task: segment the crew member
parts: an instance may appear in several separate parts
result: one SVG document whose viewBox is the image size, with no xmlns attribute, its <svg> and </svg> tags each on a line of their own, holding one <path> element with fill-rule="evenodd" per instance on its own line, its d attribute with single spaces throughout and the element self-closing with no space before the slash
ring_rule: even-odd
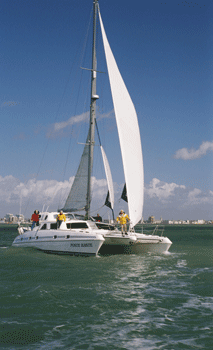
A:
<svg viewBox="0 0 213 350">
<path fill-rule="evenodd" d="M 96 222 L 102 222 L 102 218 L 98 213 L 97 216 L 95 218 Z"/>
<path fill-rule="evenodd" d="M 62 222 L 64 221 L 65 223 L 66 219 L 65 213 L 64 215 L 62 209 L 57 216 L 57 228 L 60 228 Z"/>
<path fill-rule="evenodd" d="M 31 217 L 32 224 L 31 229 L 32 230 L 34 230 L 32 229 L 36 226 L 34 225 L 39 226 L 39 216 L 40 218 L 39 213 L 39 211 L 37 210 L 35 210 Z"/>
<path fill-rule="evenodd" d="M 126 213 L 122 210 L 121 210 L 118 217 L 117 217 L 116 221 L 121 225 L 121 229 L 122 235 L 123 237 L 126 233 L 127 236 L 127 221 L 129 221 L 130 220 L 127 214 L 124 214 Z"/>
</svg>

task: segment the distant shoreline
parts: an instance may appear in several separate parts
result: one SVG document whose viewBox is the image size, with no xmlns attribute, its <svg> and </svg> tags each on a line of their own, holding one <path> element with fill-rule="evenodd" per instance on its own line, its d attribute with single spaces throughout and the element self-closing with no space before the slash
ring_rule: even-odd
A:
<svg viewBox="0 0 213 350">
<path fill-rule="evenodd" d="M 213 223 L 197 224 L 169 224 L 165 223 L 159 224 L 153 224 L 149 223 L 141 224 L 140 223 L 135 226 L 137 227 L 143 227 L 141 226 L 148 227 L 156 226 L 163 227 L 196 227 L 212 227 L 213 229 Z M 9 223 L 4 222 L 0 222 L 0 225 L 11 226 L 18 226 L 18 223 L 13 223 L 7 222 Z M 24 223 L 24 225 L 29 225 L 32 223 Z"/>
</svg>

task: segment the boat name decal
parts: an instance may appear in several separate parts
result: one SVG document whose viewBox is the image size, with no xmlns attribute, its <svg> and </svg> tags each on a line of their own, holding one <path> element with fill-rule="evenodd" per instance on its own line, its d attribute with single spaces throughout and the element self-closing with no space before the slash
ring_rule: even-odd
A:
<svg viewBox="0 0 213 350">
<path fill-rule="evenodd" d="M 71 242 L 70 247 L 93 247 L 92 243 L 80 243 L 82 244 L 78 243 L 72 243 Z"/>
</svg>

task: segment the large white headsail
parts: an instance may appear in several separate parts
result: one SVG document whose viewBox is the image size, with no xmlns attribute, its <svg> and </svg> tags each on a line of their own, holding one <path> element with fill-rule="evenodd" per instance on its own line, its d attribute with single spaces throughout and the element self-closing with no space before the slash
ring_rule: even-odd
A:
<svg viewBox="0 0 213 350">
<path fill-rule="evenodd" d="M 136 225 L 140 221 L 142 217 L 144 193 L 144 179 L 143 164 L 142 149 L 139 129 L 137 115 L 132 101 L 118 68 L 106 36 L 101 16 L 99 10 L 99 16 L 104 47 L 110 83 L 118 131 L 121 150 L 126 184 L 128 200 L 129 214 L 132 226 Z"/>
</svg>

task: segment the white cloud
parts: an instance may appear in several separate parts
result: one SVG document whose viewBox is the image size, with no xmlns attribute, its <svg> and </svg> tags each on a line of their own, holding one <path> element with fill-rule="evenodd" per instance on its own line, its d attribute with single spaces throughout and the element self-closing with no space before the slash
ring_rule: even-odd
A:
<svg viewBox="0 0 213 350">
<path fill-rule="evenodd" d="M 213 191 L 208 191 L 204 192 L 197 188 L 188 188 L 183 185 L 179 185 L 172 182 L 170 183 L 164 182 L 154 177 L 145 188 L 144 219 L 147 219 L 150 215 L 154 215 L 159 218 L 161 216 L 166 219 L 196 219 L 200 218 L 207 219 L 213 219 Z M 4 217 L 7 212 L 15 214 L 21 212 L 28 218 L 36 208 L 41 211 L 45 204 L 45 208 L 49 206 L 49 210 L 56 210 L 64 205 L 66 199 L 71 187 L 73 181 L 73 177 L 62 182 L 55 180 L 42 180 L 30 179 L 24 183 L 10 175 L 5 177 L 0 176 L 0 217 Z M 93 190 L 92 193 L 92 214 L 101 208 L 104 204 L 107 192 L 107 184 L 105 179 L 97 179 L 93 176 L 92 181 Z M 122 209 L 127 210 L 125 202 L 120 199 L 123 186 L 115 183 L 115 216 Z M 104 206 L 105 219 L 109 214 L 109 209 Z"/>
<path fill-rule="evenodd" d="M 106 119 L 114 117 L 114 109 L 112 109 L 112 110 L 106 113 L 103 113 L 101 114 L 97 112 L 97 120 Z"/>
<path fill-rule="evenodd" d="M 31 179 L 24 183 L 10 175 L 5 177 L 0 177 L 0 217 L 4 217 L 7 212 L 13 212 L 13 214 L 17 214 L 20 210 L 20 206 L 23 214 L 27 217 L 29 217 L 32 211 L 36 209 L 42 210 L 43 206 L 48 207 L 52 210 L 57 210 L 58 208 L 63 206 L 67 197 L 74 179 L 74 177 L 70 177 L 68 181 L 66 180 L 62 182 L 55 180 L 41 180 Z M 99 207 L 103 205 L 107 192 L 107 183 L 105 179 L 97 179 L 92 177 L 93 198 Z"/>
<path fill-rule="evenodd" d="M 206 141 L 204 141 L 196 151 L 194 148 L 189 149 L 185 148 L 184 148 L 177 150 L 174 156 L 175 160 L 176 159 L 190 160 L 199 158 L 205 155 L 209 151 L 213 151 L 213 140 L 212 142 Z"/>
<path fill-rule="evenodd" d="M 107 189 L 107 183 L 106 179 L 97 179 L 94 177 L 92 177 L 92 185 L 93 197 L 99 197 L 101 200 L 105 195 L 106 197 Z"/>
<path fill-rule="evenodd" d="M 66 121 L 55 123 L 50 127 L 47 133 L 47 137 L 50 138 L 52 138 L 61 133 L 68 128 L 76 124 L 90 120 L 89 119 L 89 111 L 85 112 L 80 115 L 70 117 L 70 118 Z"/>
<path fill-rule="evenodd" d="M 213 193 L 212 191 L 206 192 L 208 193 L 203 193 L 200 189 L 194 188 L 193 190 L 189 191 L 187 199 L 185 205 L 197 205 L 208 204 L 212 206 L 213 204 Z"/>
<path fill-rule="evenodd" d="M 167 201 L 171 198 L 169 197 L 175 196 L 176 193 L 178 189 L 178 191 L 185 190 L 186 187 L 183 185 L 178 185 L 174 183 L 168 183 L 158 180 L 160 179 L 155 178 L 154 177 L 147 187 L 146 185 L 145 187 L 145 194 L 149 197 L 151 198 L 156 197 L 161 201 L 164 202 L 167 200 Z"/>
<path fill-rule="evenodd" d="M 16 106 L 20 104 L 20 102 L 14 101 L 6 101 L 2 103 L 1 106 L 2 107 L 11 107 Z"/>
<path fill-rule="evenodd" d="M 52 125 L 50 127 L 47 133 L 47 137 L 50 138 L 52 138 L 59 135 L 66 135 L 67 128 L 68 128 L 76 124 L 89 121 L 89 117 L 90 113 L 89 111 L 86 112 L 79 115 L 70 117 L 68 120 L 60 122 L 55 123 Z M 112 111 L 102 114 L 101 114 L 97 112 L 97 119 L 99 120 L 109 118 L 111 118 L 113 114 L 114 116 L 114 110 L 110 110 Z"/>
<path fill-rule="evenodd" d="M 11 193 L 13 193 L 15 189 L 19 184 L 19 180 L 12 176 L 13 175 L 9 175 L 4 177 L 0 176 L 0 201 L 3 203 L 9 203 L 11 200 Z"/>
<path fill-rule="evenodd" d="M 60 130 L 73 125 L 77 123 L 83 122 L 88 120 L 89 116 L 89 112 L 88 112 L 83 113 L 83 114 L 72 117 L 71 117 L 66 121 L 54 124 L 54 131 L 57 132 Z"/>
<path fill-rule="evenodd" d="M 31 179 L 24 183 L 20 181 L 11 175 L 4 178 L 0 176 L 0 217 L 2 217 L 7 213 L 4 211 L 9 211 L 11 212 L 15 210 L 14 214 L 17 214 L 20 210 L 20 206 L 23 213 L 28 216 L 30 215 L 30 212 L 36 208 L 42 209 L 43 205 L 52 206 L 52 210 L 56 210 L 63 196 L 67 195 L 71 187 L 73 180 L 72 176 L 69 181 L 59 182 L 55 180 L 41 180 Z"/>
<path fill-rule="evenodd" d="M 188 188 L 186 186 L 173 183 L 168 183 L 161 181 L 157 178 L 153 178 L 148 185 L 145 186 L 145 192 L 146 198 L 152 198 L 156 199 L 160 202 L 165 204 L 166 203 L 174 203 L 174 207 L 178 201 L 181 206 L 194 205 L 198 205 L 202 203 L 206 203 L 213 204 L 213 191 L 204 192 L 199 189 L 195 188 L 194 189 Z"/>
<path fill-rule="evenodd" d="M 154 215 L 159 218 L 162 217 L 166 219 L 196 219 L 201 218 L 207 220 L 213 219 L 213 191 L 205 191 L 205 192 L 200 189 L 194 188 L 187 188 L 186 186 L 173 183 L 167 183 L 155 178 L 145 187 L 144 215 L 144 219 L 145 218 L 151 215 Z"/>
</svg>

